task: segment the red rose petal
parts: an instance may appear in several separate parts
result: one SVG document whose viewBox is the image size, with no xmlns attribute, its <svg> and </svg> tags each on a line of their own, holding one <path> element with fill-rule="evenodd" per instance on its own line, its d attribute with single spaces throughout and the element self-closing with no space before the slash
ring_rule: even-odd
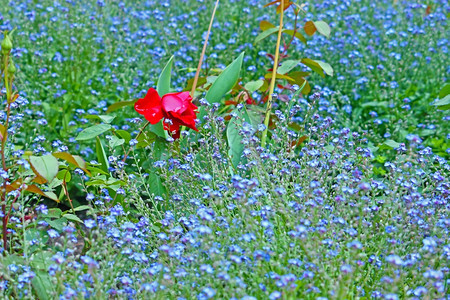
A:
<svg viewBox="0 0 450 300">
<path fill-rule="evenodd" d="M 156 90 L 152 88 L 150 88 L 147 93 L 145 97 L 138 100 L 135 104 L 135 109 L 139 114 L 143 115 L 153 125 L 159 122 L 163 117 L 162 107 L 161 103 L 161 99 Z"/>
<path fill-rule="evenodd" d="M 186 101 L 184 97 L 180 97 L 180 95 L 178 95 L 183 93 L 181 93 L 171 93 L 163 96 L 162 101 L 162 105 L 163 109 L 167 112 L 180 112 L 180 113 L 186 110 L 188 102 Z M 188 93 L 189 92 L 184 92 L 184 93 Z"/>
</svg>

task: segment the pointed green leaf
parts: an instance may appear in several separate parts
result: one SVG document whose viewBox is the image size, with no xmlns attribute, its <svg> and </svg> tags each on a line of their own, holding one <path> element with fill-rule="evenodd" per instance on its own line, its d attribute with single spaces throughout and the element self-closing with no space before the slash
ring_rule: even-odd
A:
<svg viewBox="0 0 450 300">
<path fill-rule="evenodd" d="M 55 157 L 64 160 L 69 163 L 72 164 L 81 169 L 89 175 L 90 175 L 90 173 L 87 169 L 86 167 L 86 163 L 82 157 L 75 155 L 71 155 L 70 153 L 66 152 L 56 152 L 52 154 Z"/>
<path fill-rule="evenodd" d="M 441 90 L 439 94 L 439 98 L 442 99 L 446 97 L 446 96 L 450 94 L 450 84 L 446 84 Z"/>
<path fill-rule="evenodd" d="M 448 95 L 447 95 L 442 99 L 440 99 L 434 103 L 432 104 L 435 106 L 439 109 L 442 110 L 446 110 L 450 109 L 450 94 Z"/>
<path fill-rule="evenodd" d="M 322 21 L 315 21 L 314 23 L 315 27 L 319 33 L 327 37 L 328 39 L 330 36 L 331 30 L 329 26 L 326 22 Z"/>
<path fill-rule="evenodd" d="M 161 121 L 154 125 L 150 125 L 150 131 L 160 137 L 164 139 L 166 139 L 168 136 L 167 132 L 165 131 L 163 126 L 162 121 Z"/>
<path fill-rule="evenodd" d="M 215 103 L 220 101 L 224 95 L 230 91 L 239 79 L 240 72 L 242 65 L 244 55 L 243 51 L 218 77 L 214 82 L 208 91 L 205 97 L 210 104 Z"/>
<path fill-rule="evenodd" d="M 149 175 L 149 188 L 150 192 L 154 194 L 156 196 L 163 196 L 165 193 L 165 188 L 162 183 L 160 176 L 155 172 L 151 172 Z"/>
<path fill-rule="evenodd" d="M 75 206 L 74 211 L 78 212 L 76 211 L 90 210 L 93 208 L 88 205 L 82 205 L 80 206 L 76 207 Z"/>
<path fill-rule="evenodd" d="M 92 139 L 105 132 L 111 129 L 112 127 L 111 125 L 107 124 L 99 124 L 87 128 L 80 132 L 76 138 L 76 140 L 80 141 L 84 140 L 88 140 Z"/>
<path fill-rule="evenodd" d="M 129 143 L 129 142 L 131 139 L 131 134 L 128 132 L 124 130 L 116 130 L 115 133 L 120 137 L 125 140 L 125 143 Z"/>
<path fill-rule="evenodd" d="M 333 70 L 331 66 L 329 64 L 319 60 L 313 60 L 308 58 L 304 58 L 301 62 L 312 69 L 314 71 L 320 75 L 320 76 L 325 77 L 325 73 L 326 74 L 330 76 L 333 76 Z"/>
<path fill-rule="evenodd" d="M 301 61 L 302 60 L 285 60 L 277 70 L 277 73 L 283 75 L 287 73 L 297 66 Z"/>
<path fill-rule="evenodd" d="M 242 127 L 243 123 L 246 122 L 254 126 L 261 123 L 262 117 L 258 112 L 247 110 L 249 109 L 245 108 L 240 110 L 236 109 L 233 112 L 237 114 L 237 118 L 232 118 L 228 124 L 226 133 L 229 149 L 228 153 L 232 163 L 235 168 L 241 160 L 242 154 L 245 147 L 242 143 L 242 137 L 239 133 L 239 131 Z"/>
<path fill-rule="evenodd" d="M 267 21 L 264 20 L 260 22 L 260 28 L 263 32 L 264 31 L 268 29 L 276 27 L 276 26 L 271 23 Z"/>
<path fill-rule="evenodd" d="M 53 156 L 49 154 L 48 155 L 42 156 L 30 156 L 30 162 L 36 172 L 46 180 L 48 181 L 46 182 L 51 182 L 56 176 L 58 172 L 59 168 L 58 160 Z"/>
<path fill-rule="evenodd" d="M 380 151 L 381 150 L 386 149 L 395 149 L 399 147 L 400 147 L 400 143 L 397 142 L 393 140 L 386 140 L 384 143 L 379 146 Z"/>
<path fill-rule="evenodd" d="M 262 80 L 257 80 L 255 81 L 251 81 L 246 84 L 245 83 L 245 88 L 248 92 L 252 93 L 260 88 L 264 83 L 264 81 Z"/>
<path fill-rule="evenodd" d="M 55 290 L 55 286 L 52 281 L 52 278 L 48 275 L 48 271 L 46 270 L 42 270 L 35 272 L 36 276 L 32 279 L 31 283 L 34 291 L 40 300 L 54 299 L 56 295 Z"/>
<path fill-rule="evenodd" d="M 169 60 L 163 69 L 159 77 L 156 90 L 160 96 L 161 97 L 166 94 L 170 92 L 171 78 L 171 73 L 173 64 L 173 60 L 174 56 L 171 56 Z"/>
<path fill-rule="evenodd" d="M 278 30 L 279 26 L 278 26 L 266 30 L 260 33 L 255 39 L 255 43 L 258 43 L 266 38 L 271 35 L 277 32 L 278 32 Z"/>
<path fill-rule="evenodd" d="M 98 118 L 104 122 L 105 123 L 110 124 L 116 117 L 116 115 L 98 115 Z"/>
<path fill-rule="evenodd" d="M 112 136 L 110 140 L 109 141 L 109 145 L 111 148 L 115 148 L 124 144 L 125 142 L 125 140 L 123 139 L 121 139 L 116 136 Z"/>
<path fill-rule="evenodd" d="M 104 171 L 109 173 L 109 162 L 107 157 L 102 143 L 100 139 L 100 138 L 97 137 L 96 146 L 97 161 L 101 164 L 100 168 Z"/>
<path fill-rule="evenodd" d="M 68 214 L 64 214 L 64 217 L 68 220 L 80 223 L 84 223 L 83 222 L 79 217 L 74 214 L 66 213 Z"/>
<path fill-rule="evenodd" d="M 307 41 L 305 37 L 300 33 L 297 31 L 292 30 L 288 30 L 284 29 L 283 32 L 291 36 L 295 36 L 297 38 L 305 44 L 307 43 Z"/>
</svg>

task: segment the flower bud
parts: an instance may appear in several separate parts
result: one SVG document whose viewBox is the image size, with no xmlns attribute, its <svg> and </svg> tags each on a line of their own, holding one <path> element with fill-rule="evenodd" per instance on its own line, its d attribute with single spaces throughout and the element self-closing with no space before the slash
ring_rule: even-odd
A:
<svg viewBox="0 0 450 300">
<path fill-rule="evenodd" d="M 10 62 L 9 62 L 7 70 L 10 75 L 11 75 L 15 74 L 16 70 L 16 68 L 14 63 L 11 59 Z"/>
<path fill-rule="evenodd" d="M 1 43 L 1 50 L 3 54 L 8 54 L 11 50 L 13 46 L 11 39 L 7 33 L 5 32 L 3 41 Z"/>
</svg>

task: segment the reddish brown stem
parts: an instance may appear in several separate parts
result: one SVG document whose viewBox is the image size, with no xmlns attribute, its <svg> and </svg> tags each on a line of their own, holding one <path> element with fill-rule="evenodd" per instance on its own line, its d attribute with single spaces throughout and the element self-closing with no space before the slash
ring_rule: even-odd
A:
<svg viewBox="0 0 450 300">
<path fill-rule="evenodd" d="M 293 34 L 290 40 L 284 50 L 283 56 L 285 56 L 295 37 L 295 35 L 297 32 L 298 15 L 298 14 L 297 10 L 295 14 L 295 18 L 294 25 Z"/>
<path fill-rule="evenodd" d="M 64 177 L 63 184 L 62 186 L 65 194 L 68 199 L 73 213 L 75 214 L 75 211 L 73 206 L 72 199 L 71 199 L 68 191 L 67 184 L 65 178 L 65 174 Z M 66 174 L 68 172 L 67 170 Z"/>
</svg>

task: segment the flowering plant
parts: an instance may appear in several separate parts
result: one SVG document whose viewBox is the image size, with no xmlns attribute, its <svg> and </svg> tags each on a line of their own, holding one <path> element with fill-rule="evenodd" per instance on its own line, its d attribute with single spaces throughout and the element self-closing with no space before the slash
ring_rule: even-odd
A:
<svg viewBox="0 0 450 300">
<path fill-rule="evenodd" d="M 157 124 L 160 120 L 164 118 L 164 129 L 169 131 L 174 139 L 180 138 L 180 126 L 185 126 L 197 131 L 195 121 L 198 107 L 192 103 L 192 98 L 188 92 L 169 93 L 161 97 L 155 89 L 150 88 L 145 97 L 138 100 L 135 104 L 135 110 L 153 125 Z"/>
</svg>

